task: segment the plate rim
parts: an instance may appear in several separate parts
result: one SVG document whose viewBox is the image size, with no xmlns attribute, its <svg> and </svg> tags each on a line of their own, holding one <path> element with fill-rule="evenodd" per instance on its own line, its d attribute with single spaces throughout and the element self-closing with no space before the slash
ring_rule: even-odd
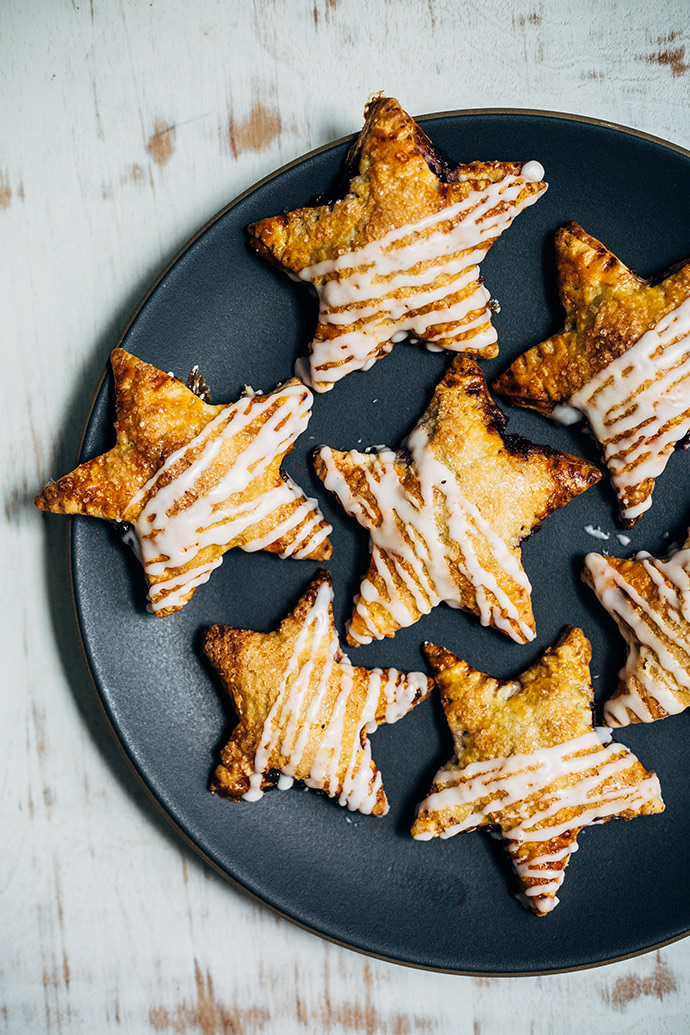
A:
<svg viewBox="0 0 690 1035">
<path fill-rule="evenodd" d="M 690 936 L 690 925 L 685 931 L 639 949 L 600 960 L 554 968 L 502 971 L 443 967 L 420 963 L 377 952 L 338 938 L 293 916 L 254 892 L 222 867 L 189 835 L 157 795 L 138 767 L 125 742 L 121 739 L 94 672 L 77 602 L 76 571 L 74 556 L 76 523 L 70 514 L 67 536 L 67 558 L 70 576 L 70 599 L 83 661 L 102 716 L 119 751 L 149 799 L 174 831 L 201 859 L 234 888 L 295 926 L 326 941 L 364 956 L 416 970 L 472 977 L 512 978 L 545 976 L 585 971 L 636 958 L 658 950 Z M 207 220 L 182 244 L 149 285 L 136 304 L 111 350 L 120 347 L 151 295 L 177 263 L 206 231 L 245 199 L 289 170 L 321 154 L 355 139 L 359 130 L 332 140 L 292 159 L 248 186 Z M 413 116 L 416 122 L 431 122 L 444 118 L 501 115 L 511 117 L 531 116 L 600 127 L 653 143 L 690 158 L 690 149 L 659 136 L 619 123 L 590 116 L 547 109 L 510 107 L 452 109 Z M 93 392 L 80 437 L 76 457 L 78 463 L 97 401 L 109 370 L 107 358 L 102 373 Z"/>
</svg>

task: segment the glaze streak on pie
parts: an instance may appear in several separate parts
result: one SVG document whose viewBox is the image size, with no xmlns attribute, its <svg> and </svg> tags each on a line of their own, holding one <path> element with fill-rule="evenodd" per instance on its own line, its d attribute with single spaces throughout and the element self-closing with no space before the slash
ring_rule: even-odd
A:
<svg viewBox="0 0 690 1035">
<path fill-rule="evenodd" d="M 236 546 L 248 551 L 265 550 L 287 557 L 330 558 L 329 526 L 312 500 L 281 469 L 282 460 L 309 423 L 312 395 L 296 378 L 265 395 L 248 394 L 230 405 L 207 405 L 178 380 L 118 348 L 111 354 L 117 406 L 116 446 L 44 488 L 35 501 L 38 508 L 59 513 L 88 515 L 131 524 L 148 583 L 150 610 L 161 617 L 180 609 L 220 563 L 225 552 Z"/>
<path fill-rule="evenodd" d="M 585 415 L 601 445 L 619 499 L 622 523 L 630 528 L 649 507 L 656 478 L 662 473 L 675 446 L 690 430 L 690 263 L 683 263 L 669 275 L 653 283 L 638 276 L 601 243 L 575 223 L 568 223 L 555 234 L 560 294 L 567 315 L 564 329 L 522 355 L 493 384 L 494 389 L 512 403 L 529 407 L 571 424 Z"/>
<path fill-rule="evenodd" d="M 479 672 L 444 647 L 428 643 L 424 650 L 433 669 L 455 745 L 455 756 L 437 772 L 429 795 L 421 804 L 411 832 L 416 839 L 446 838 L 480 827 L 498 831 L 504 840 L 521 885 L 520 901 L 539 916 L 549 913 L 557 904 L 564 873 L 583 827 L 617 817 L 628 818 L 664 811 L 658 781 L 625 746 L 612 742 L 608 732 L 593 729 L 591 707 L 593 695 L 589 672 L 591 645 L 580 629 L 566 628 L 558 643 L 516 679 L 503 682 Z"/>
<path fill-rule="evenodd" d="M 628 560 L 591 553 L 585 557 L 584 579 L 595 592 L 600 602 L 616 622 L 628 645 L 628 657 L 620 673 L 617 690 L 604 706 L 605 721 L 612 728 L 638 722 L 649 722 L 681 712 L 690 705 L 690 538 L 683 547 L 663 561 L 643 552 Z"/>
<path fill-rule="evenodd" d="M 523 209 L 534 203 L 546 188 L 541 167 L 537 162 L 476 162 L 454 165 L 433 147 L 427 136 L 393 98 L 379 97 L 367 104 L 364 128 L 350 153 L 346 167 L 347 193 L 330 203 L 308 207 L 256 222 L 248 228 L 250 246 L 291 275 L 314 286 L 320 298 L 319 324 L 310 347 L 310 384 L 318 391 L 326 391 L 350 371 L 368 369 L 406 335 L 422 340 L 435 349 L 444 348 L 490 358 L 498 353 L 496 333 L 490 322 L 489 295 L 480 278 L 478 264 L 493 243 Z M 343 193 L 342 180 L 334 193 Z"/>
<path fill-rule="evenodd" d="M 212 778 L 211 789 L 221 795 L 237 800 L 256 801 L 273 786 L 285 789 L 296 779 L 331 796 L 350 809 L 382 816 L 389 808 L 380 773 L 373 761 L 367 735 L 383 722 L 394 723 L 428 695 L 433 684 L 423 673 L 403 673 L 393 669 L 365 669 L 353 666 L 340 650 L 332 612 L 332 585 L 329 573 L 321 569 L 293 610 L 274 632 L 266 634 L 220 625 L 208 629 L 203 648 L 234 701 L 239 721 L 221 754 L 221 760 Z"/>
<path fill-rule="evenodd" d="M 348 513 L 370 532 L 371 558 L 348 629 L 348 643 L 359 644 L 394 635 L 398 629 L 411 625 L 442 601 L 478 614 L 483 625 L 494 626 L 521 644 L 534 638 L 530 584 L 521 562 L 520 542 L 550 514 L 599 480 L 599 471 L 585 460 L 504 433 L 505 418 L 492 401 L 478 365 L 470 357 L 456 356 L 435 392 L 428 409 L 399 452 L 384 448 L 376 452 L 341 452 L 326 446 L 315 451 L 315 472 Z"/>
</svg>

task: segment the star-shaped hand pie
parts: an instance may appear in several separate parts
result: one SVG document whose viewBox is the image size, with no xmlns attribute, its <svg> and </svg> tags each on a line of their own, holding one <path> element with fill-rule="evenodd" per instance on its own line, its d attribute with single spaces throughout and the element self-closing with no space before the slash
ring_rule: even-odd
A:
<svg viewBox="0 0 690 1035">
<path fill-rule="evenodd" d="M 639 722 L 650 722 L 682 711 L 690 705 L 690 537 L 683 546 L 664 562 L 646 553 L 640 553 L 633 559 L 623 559 L 591 553 L 586 556 L 583 577 L 595 592 L 600 602 L 614 619 L 628 645 L 627 661 L 620 673 L 617 690 L 603 707 L 606 724 L 613 727 Z"/>
<path fill-rule="evenodd" d="M 380 773 L 373 762 L 367 736 L 382 722 L 395 722 L 429 694 L 433 682 L 423 674 L 354 667 L 340 650 L 332 612 L 332 586 L 329 572 L 320 570 L 298 603 L 275 631 L 268 634 L 217 625 L 208 629 L 203 649 L 225 684 L 235 704 L 239 719 L 212 779 L 211 790 L 233 799 L 254 801 L 274 785 L 284 790 L 296 779 L 337 799 L 339 804 L 366 814 L 385 815 L 389 808 Z"/>
<path fill-rule="evenodd" d="M 534 622 L 530 598 L 531 586 L 521 564 L 520 542 L 551 513 L 600 479 L 599 471 L 587 461 L 504 434 L 505 418 L 493 403 L 478 365 L 470 357 L 456 356 L 438 387 L 428 409 L 400 452 L 385 450 L 376 453 L 340 452 L 324 446 L 315 453 L 315 471 L 326 487 L 335 493 L 345 510 L 371 533 L 371 559 L 348 630 L 348 643 L 355 645 L 394 635 L 398 629 L 411 625 L 442 601 L 478 614 L 483 625 L 493 625 L 521 644 L 534 638 Z"/>
<path fill-rule="evenodd" d="M 583 827 L 618 817 L 627 818 L 664 811 L 658 779 L 625 746 L 611 742 L 608 731 L 593 728 L 591 706 L 593 696 L 589 673 L 590 643 L 581 631 L 572 627 L 565 630 L 557 644 L 514 681 L 502 682 L 479 672 L 441 646 L 426 644 L 425 651 L 436 677 L 446 717 L 455 741 L 455 757 L 436 774 L 429 796 L 421 803 L 411 832 L 416 839 L 446 838 L 479 827 L 497 828 L 505 841 L 522 889 L 519 899 L 538 915 L 545 915 L 558 904 L 557 895 L 571 854 L 577 849 L 577 838 Z"/>
<path fill-rule="evenodd" d="M 251 247 L 289 273 L 314 286 L 320 298 L 319 324 L 310 347 L 310 384 L 321 393 L 333 388 L 333 383 L 354 370 L 366 370 L 408 335 L 436 350 L 443 348 L 486 357 L 497 355 L 496 333 L 491 324 L 488 292 L 483 285 L 477 266 L 492 244 L 524 208 L 534 203 L 547 188 L 538 162 L 476 162 L 454 165 L 438 152 L 414 120 L 392 98 L 378 97 L 367 104 L 363 129 L 348 155 L 342 183 L 346 195 L 328 204 L 304 208 L 252 224 L 248 229 Z"/>
<path fill-rule="evenodd" d="M 161 617 L 180 609 L 220 563 L 225 552 L 236 545 L 248 551 L 265 550 L 287 556 L 324 559 L 330 556 L 329 527 L 315 503 L 280 469 L 283 458 L 308 424 L 313 396 L 296 378 L 265 395 L 247 395 L 231 405 L 208 405 L 176 379 L 118 348 L 111 353 L 117 404 L 116 446 L 46 487 L 34 501 L 39 508 L 59 513 L 88 515 L 132 524 L 148 583 L 150 610 Z"/>
<path fill-rule="evenodd" d="M 494 389 L 515 404 L 530 407 L 569 424 L 586 416 L 601 446 L 619 499 L 622 524 L 629 529 L 650 506 L 655 479 L 661 475 L 677 442 L 690 430 L 690 261 L 657 283 L 642 280 L 604 246 L 575 223 L 568 223 L 556 233 L 560 296 L 567 314 L 564 330 L 526 352 L 493 384 Z"/>
</svg>

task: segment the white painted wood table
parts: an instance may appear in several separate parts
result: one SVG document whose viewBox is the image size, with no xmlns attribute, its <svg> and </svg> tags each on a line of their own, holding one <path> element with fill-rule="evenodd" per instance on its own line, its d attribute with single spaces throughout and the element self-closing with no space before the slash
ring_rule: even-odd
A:
<svg viewBox="0 0 690 1035">
<path fill-rule="evenodd" d="M 197 227 L 251 183 L 306 151 L 359 128 L 364 99 L 378 88 L 397 96 L 412 113 L 468 107 L 513 106 L 574 112 L 629 125 L 690 147 L 690 36 L 687 0 L 561 3 L 536 0 L 243 2 L 164 0 L 5 0 L 0 7 L 0 239 L 2 252 L 3 464 L 3 683 L 0 712 L 3 746 L 0 764 L 0 1031 L 25 1032 L 345 1033 L 626 1031 L 676 1033 L 690 1029 L 690 941 L 684 940 L 644 956 L 586 972 L 518 979 L 477 979 L 415 971 L 359 955 L 301 930 L 226 883 L 189 849 L 153 807 L 110 736 L 83 663 L 71 608 L 65 520 L 45 519 L 32 508 L 31 498 L 47 479 L 71 469 L 94 387 L 128 316 L 153 278 Z"/>
</svg>

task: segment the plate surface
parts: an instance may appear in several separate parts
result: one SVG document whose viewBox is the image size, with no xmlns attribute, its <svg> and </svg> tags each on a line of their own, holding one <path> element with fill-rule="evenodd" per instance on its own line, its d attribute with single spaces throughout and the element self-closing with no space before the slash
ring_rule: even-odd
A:
<svg viewBox="0 0 690 1035">
<path fill-rule="evenodd" d="M 586 829 L 568 869 L 557 909 L 545 919 L 534 918 L 515 901 L 509 860 L 499 844 L 480 831 L 424 843 L 408 835 L 416 804 L 426 793 L 435 770 L 452 752 L 440 705 L 432 698 L 395 726 L 379 728 L 370 741 L 392 805 L 385 819 L 350 814 L 325 797 L 302 789 L 269 793 L 257 804 L 232 804 L 208 793 L 207 780 L 231 723 L 231 712 L 198 649 L 203 630 L 215 621 L 265 631 L 275 626 L 314 574 L 317 564 L 233 551 L 182 612 L 162 620 L 146 613 L 142 570 L 106 523 L 77 517 L 72 530 L 72 567 L 77 612 L 91 671 L 112 725 L 137 771 L 180 830 L 227 876 L 286 916 L 329 938 L 372 954 L 419 966 L 484 974 L 532 973 L 594 965 L 650 948 L 690 931 L 690 896 L 684 893 L 690 826 L 688 748 L 690 713 L 615 733 L 660 778 L 667 812 Z M 614 126 L 549 114 L 499 111 L 444 114 L 422 121 L 433 141 L 455 159 L 540 160 L 551 187 L 495 244 L 481 268 L 489 289 L 502 305 L 494 319 L 501 347 L 499 359 L 482 364 L 490 379 L 520 352 L 557 330 L 563 319 L 556 292 L 553 233 L 564 220 L 575 219 L 645 277 L 659 272 L 690 253 L 690 154 Z M 342 141 L 308 156 L 255 187 L 211 221 L 162 276 L 131 322 L 121 343 L 130 352 L 184 379 L 197 362 L 216 402 L 232 401 L 246 384 L 265 390 L 288 378 L 314 327 L 317 304 L 306 290 L 272 269 L 248 249 L 243 229 L 252 220 L 304 204 L 333 181 L 348 144 Z M 583 555 L 602 547 L 619 556 L 644 548 L 658 554 L 683 537 L 690 515 L 686 492 L 690 456 L 679 449 L 657 484 L 653 509 L 641 518 L 626 547 L 616 539 L 616 504 L 606 479 L 555 515 L 522 548 L 532 587 L 538 639 L 521 647 L 472 617 L 442 606 L 394 639 L 349 651 L 356 665 L 423 669 L 420 645 L 426 638 L 444 644 L 480 669 L 505 679 L 529 666 L 567 624 L 580 625 L 593 642 L 593 682 L 601 698 L 611 692 L 626 652 L 617 631 L 579 577 Z M 402 342 L 367 374 L 353 374 L 315 400 L 312 421 L 284 466 L 309 494 L 318 496 L 332 525 L 336 619 L 341 633 L 367 559 L 367 537 L 323 489 L 310 468 L 309 453 L 320 442 L 339 448 L 400 443 L 423 410 L 450 357 Z M 597 447 L 586 435 L 506 405 L 510 431 L 597 460 Z M 112 446 L 113 392 L 109 374 L 100 389 L 86 429 L 82 461 Z M 607 542 L 592 539 L 585 525 L 611 533 Z"/>
</svg>

